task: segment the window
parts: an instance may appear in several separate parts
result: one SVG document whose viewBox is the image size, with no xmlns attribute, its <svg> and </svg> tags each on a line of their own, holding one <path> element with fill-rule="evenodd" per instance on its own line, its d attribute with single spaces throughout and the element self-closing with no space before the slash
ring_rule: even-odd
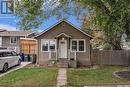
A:
<svg viewBox="0 0 130 87">
<path fill-rule="evenodd" d="M 71 51 L 82 52 L 86 51 L 85 50 L 85 40 L 77 39 L 72 39 L 71 42 Z"/>
<path fill-rule="evenodd" d="M 7 52 L 6 55 L 7 56 L 12 56 L 12 53 L 11 52 Z"/>
<path fill-rule="evenodd" d="M 12 56 L 18 56 L 18 54 L 16 52 L 12 51 Z"/>
<path fill-rule="evenodd" d="M 46 52 L 51 51 L 55 51 L 56 49 L 56 40 L 54 39 L 45 39 L 41 40 L 41 47 L 42 47 L 41 51 L 48 51 Z"/>
<path fill-rule="evenodd" d="M 17 42 L 17 37 L 10 37 L 10 43 L 12 44 L 16 44 Z"/>
<path fill-rule="evenodd" d="M 0 53 L 0 57 L 4 57 L 3 53 Z"/>
<path fill-rule="evenodd" d="M 48 47 L 49 43 L 47 40 L 43 40 L 42 43 L 42 51 L 48 51 Z"/>
<path fill-rule="evenodd" d="M 84 41 L 80 41 L 79 39 L 79 51 L 84 51 Z"/>
<path fill-rule="evenodd" d="M 14 2 L 13 1 L 9 1 L 5 0 L 7 1 L 2 1 L 0 2 L 1 6 L 0 9 L 1 7 L 1 14 L 13 14 L 14 12 Z"/>
<path fill-rule="evenodd" d="M 55 47 L 56 43 L 55 40 L 50 40 L 50 46 L 49 44 L 50 51 L 55 51 Z"/>
<path fill-rule="evenodd" d="M 72 49 L 73 51 L 77 51 L 77 41 L 72 41 Z"/>
</svg>

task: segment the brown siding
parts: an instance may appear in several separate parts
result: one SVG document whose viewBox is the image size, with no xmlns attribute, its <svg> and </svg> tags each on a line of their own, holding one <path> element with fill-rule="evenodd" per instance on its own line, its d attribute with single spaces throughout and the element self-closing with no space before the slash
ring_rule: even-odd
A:
<svg viewBox="0 0 130 87">
<path fill-rule="evenodd" d="M 41 39 L 54 39 L 54 37 L 62 33 L 64 33 L 72 37 L 72 39 L 85 39 L 86 41 L 86 52 L 78 52 L 77 54 L 77 58 L 79 63 L 77 64 L 82 65 L 90 65 L 90 45 L 89 43 L 90 37 L 85 35 L 79 31 L 75 29 L 73 28 L 75 27 L 73 27 L 67 23 L 65 22 L 61 22 L 61 23 L 54 27 L 50 30 L 48 30 L 48 31 L 37 38 L 38 40 L 38 52 L 39 50 L 38 55 L 39 59 L 38 63 L 43 64 L 45 64 L 42 62 L 47 62 L 48 58 L 47 54 L 48 56 L 48 53 L 46 52 L 41 52 Z M 65 25 L 63 28 L 62 24 Z M 68 47 L 69 49 L 69 44 Z"/>
</svg>

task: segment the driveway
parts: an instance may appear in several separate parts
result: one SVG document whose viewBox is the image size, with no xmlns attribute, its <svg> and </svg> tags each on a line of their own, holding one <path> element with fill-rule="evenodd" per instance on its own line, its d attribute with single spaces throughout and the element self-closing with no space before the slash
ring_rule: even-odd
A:
<svg viewBox="0 0 130 87">
<path fill-rule="evenodd" d="M 10 73 L 24 67 L 32 62 L 22 62 L 20 66 L 15 66 L 11 68 L 6 72 L 4 73 L 0 72 L 0 77 L 1 77 Z"/>
</svg>

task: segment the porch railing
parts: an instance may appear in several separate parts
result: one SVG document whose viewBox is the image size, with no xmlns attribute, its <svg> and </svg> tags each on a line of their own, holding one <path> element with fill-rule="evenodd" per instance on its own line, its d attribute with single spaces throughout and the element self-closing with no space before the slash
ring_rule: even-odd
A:
<svg viewBox="0 0 130 87">
<path fill-rule="evenodd" d="M 49 54 L 49 60 L 57 60 L 57 52 L 50 51 Z"/>
<path fill-rule="evenodd" d="M 50 51 L 49 54 L 49 60 L 57 60 L 58 58 L 58 53 L 61 51 L 57 50 L 55 51 Z M 68 60 L 74 59 L 72 60 L 77 60 L 77 52 L 71 52 L 69 49 L 68 52 Z"/>
<path fill-rule="evenodd" d="M 77 60 L 77 52 L 76 51 L 74 52 L 70 52 L 72 51 L 68 50 L 68 56 L 69 58 L 67 59 L 71 60 L 72 59 Z"/>
</svg>

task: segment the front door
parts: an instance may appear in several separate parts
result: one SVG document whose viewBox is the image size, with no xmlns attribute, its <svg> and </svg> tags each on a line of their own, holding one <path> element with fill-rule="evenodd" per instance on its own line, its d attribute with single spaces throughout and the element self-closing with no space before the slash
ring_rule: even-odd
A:
<svg viewBox="0 0 130 87">
<path fill-rule="evenodd" d="M 59 40 L 59 58 L 67 58 L 67 40 Z"/>
</svg>

